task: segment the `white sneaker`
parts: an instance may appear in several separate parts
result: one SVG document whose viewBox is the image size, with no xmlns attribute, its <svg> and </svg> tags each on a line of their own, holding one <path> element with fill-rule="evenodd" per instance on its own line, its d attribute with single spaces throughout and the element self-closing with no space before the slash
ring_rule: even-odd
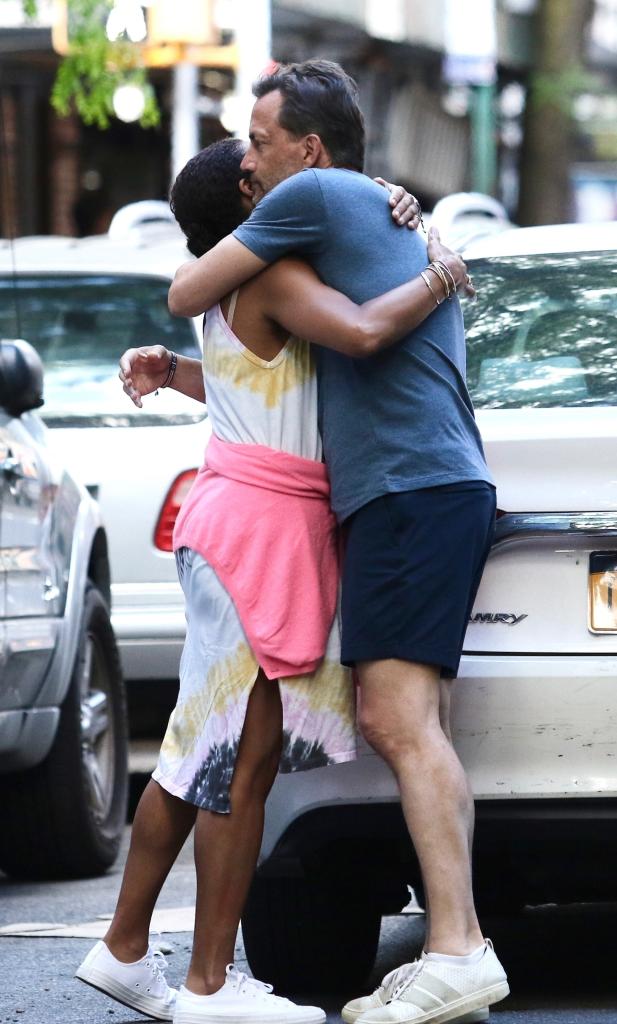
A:
<svg viewBox="0 0 617 1024">
<path fill-rule="evenodd" d="M 272 986 L 249 977 L 230 964 L 226 969 L 226 979 L 221 989 L 210 995 L 196 995 L 182 986 L 179 991 L 173 1020 L 174 1024 L 249 1024 L 323 1024 L 327 1016 L 322 1009 L 310 1006 L 300 1006 L 287 999 L 272 994 Z"/>
<path fill-rule="evenodd" d="M 341 1012 L 342 1019 L 348 1024 L 354 1024 L 363 1013 L 385 1005 L 391 998 L 396 987 L 402 983 L 415 968 L 417 962 L 403 965 L 385 975 L 380 985 L 372 994 L 354 999 L 346 1003 Z M 462 1014 L 456 1018 L 456 1024 L 485 1024 L 489 1019 L 488 1006 Z"/>
<path fill-rule="evenodd" d="M 108 995 L 119 1002 L 148 1016 L 163 1021 L 172 1021 L 177 991 L 168 985 L 163 973 L 167 964 L 162 954 L 150 947 L 144 957 L 134 963 L 126 964 L 116 959 L 103 941 L 99 941 L 91 950 L 75 973 L 75 977 Z"/>
<path fill-rule="evenodd" d="M 483 955 L 476 963 L 460 966 L 452 963 L 435 961 L 423 954 L 420 960 L 409 966 L 405 977 L 395 985 L 385 1005 L 377 1005 L 362 1012 L 356 1019 L 359 1024 L 437 1024 L 460 1019 L 462 1015 L 480 1009 L 484 1009 L 505 997 L 509 991 L 506 975 L 493 950 L 492 944 L 487 939 Z"/>
</svg>

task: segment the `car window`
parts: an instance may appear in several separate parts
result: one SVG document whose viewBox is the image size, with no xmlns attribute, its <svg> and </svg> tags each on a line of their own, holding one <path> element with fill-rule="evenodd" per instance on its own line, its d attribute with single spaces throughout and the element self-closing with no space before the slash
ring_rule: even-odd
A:
<svg viewBox="0 0 617 1024">
<path fill-rule="evenodd" d="M 45 367 L 45 404 L 41 413 L 48 421 L 89 419 L 112 414 L 135 417 L 135 422 L 147 423 L 153 417 L 166 417 L 195 409 L 185 398 L 172 391 L 162 393 L 155 402 L 150 402 L 145 416 L 139 417 L 139 412 L 123 393 L 117 376 L 119 356 L 129 347 L 160 344 L 180 354 L 200 357 L 200 352 L 192 323 L 185 319 L 171 317 L 167 306 L 168 280 L 136 275 L 87 274 L 63 275 L 23 274 L 16 278 L 0 278 L 0 337 L 24 337 L 37 349 Z"/>
<path fill-rule="evenodd" d="M 596 253 L 498 258 L 469 261 L 478 293 L 477 303 L 466 303 L 465 317 L 467 336 L 467 381 L 475 408 L 504 408 L 617 405 L 617 254 Z"/>
</svg>

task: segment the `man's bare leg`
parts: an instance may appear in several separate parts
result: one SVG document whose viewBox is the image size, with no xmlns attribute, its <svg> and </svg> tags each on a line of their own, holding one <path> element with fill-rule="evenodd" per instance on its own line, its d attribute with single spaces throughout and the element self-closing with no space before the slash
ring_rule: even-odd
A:
<svg viewBox="0 0 617 1024">
<path fill-rule="evenodd" d="M 223 814 L 202 810 L 198 812 L 195 830 L 195 859 L 197 875 L 197 903 L 193 951 L 186 982 L 188 990 L 199 995 L 208 995 L 219 989 L 225 981 L 225 966 L 234 960 L 235 943 L 241 915 L 257 861 L 262 838 L 265 802 L 277 772 L 282 740 L 282 713 L 278 683 L 268 680 L 260 673 L 250 697 L 231 788 L 231 813 Z"/>
<path fill-rule="evenodd" d="M 438 670 L 430 666 L 391 659 L 360 663 L 357 667 L 361 686 L 360 727 L 368 742 L 387 762 L 397 778 L 403 810 L 421 868 L 425 893 L 430 910 L 425 950 L 451 955 L 466 955 L 483 944 L 483 939 L 474 908 L 471 879 L 470 838 L 473 827 L 473 801 L 464 771 L 440 719 L 440 704 L 443 714 L 449 711 L 449 701 L 441 685 Z"/>
<path fill-rule="evenodd" d="M 160 891 L 194 823 L 197 808 L 171 795 L 156 782 L 150 780 L 139 802 L 133 824 L 130 847 L 114 917 L 103 940 L 116 958 L 124 963 L 132 963 L 144 956 L 147 951 L 151 916 Z"/>
<path fill-rule="evenodd" d="M 440 700 L 439 715 L 441 728 L 452 745 L 451 720 L 451 699 L 454 680 L 450 678 L 442 678 L 440 681 Z M 468 819 L 468 839 L 470 862 L 472 859 L 472 855 L 475 821 L 475 812 L 473 792 L 466 773 L 464 773 L 468 792 L 468 798 L 470 811 Z"/>
</svg>

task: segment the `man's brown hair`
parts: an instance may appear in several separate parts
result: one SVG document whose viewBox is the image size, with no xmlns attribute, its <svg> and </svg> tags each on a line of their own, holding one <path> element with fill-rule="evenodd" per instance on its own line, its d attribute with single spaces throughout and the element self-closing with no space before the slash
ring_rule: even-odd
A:
<svg viewBox="0 0 617 1024">
<path fill-rule="evenodd" d="M 364 119 L 358 104 L 358 91 L 355 81 L 335 62 L 315 60 L 281 66 L 275 72 L 257 80 L 253 87 L 253 93 L 258 99 L 277 89 L 283 97 L 279 120 L 280 125 L 295 137 L 317 134 L 327 149 L 334 165 L 359 171 L 363 171 L 365 139 Z"/>
</svg>

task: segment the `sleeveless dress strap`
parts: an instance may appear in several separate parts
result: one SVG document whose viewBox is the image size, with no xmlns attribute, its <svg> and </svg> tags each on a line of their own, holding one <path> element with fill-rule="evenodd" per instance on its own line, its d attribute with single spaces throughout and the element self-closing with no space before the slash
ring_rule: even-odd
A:
<svg viewBox="0 0 617 1024">
<path fill-rule="evenodd" d="M 233 320 L 237 301 L 239 293 L 239 287 L 232 294 L 228 310 L 226 321 L 230 329 L 232 328 Z"/>
</svg>

